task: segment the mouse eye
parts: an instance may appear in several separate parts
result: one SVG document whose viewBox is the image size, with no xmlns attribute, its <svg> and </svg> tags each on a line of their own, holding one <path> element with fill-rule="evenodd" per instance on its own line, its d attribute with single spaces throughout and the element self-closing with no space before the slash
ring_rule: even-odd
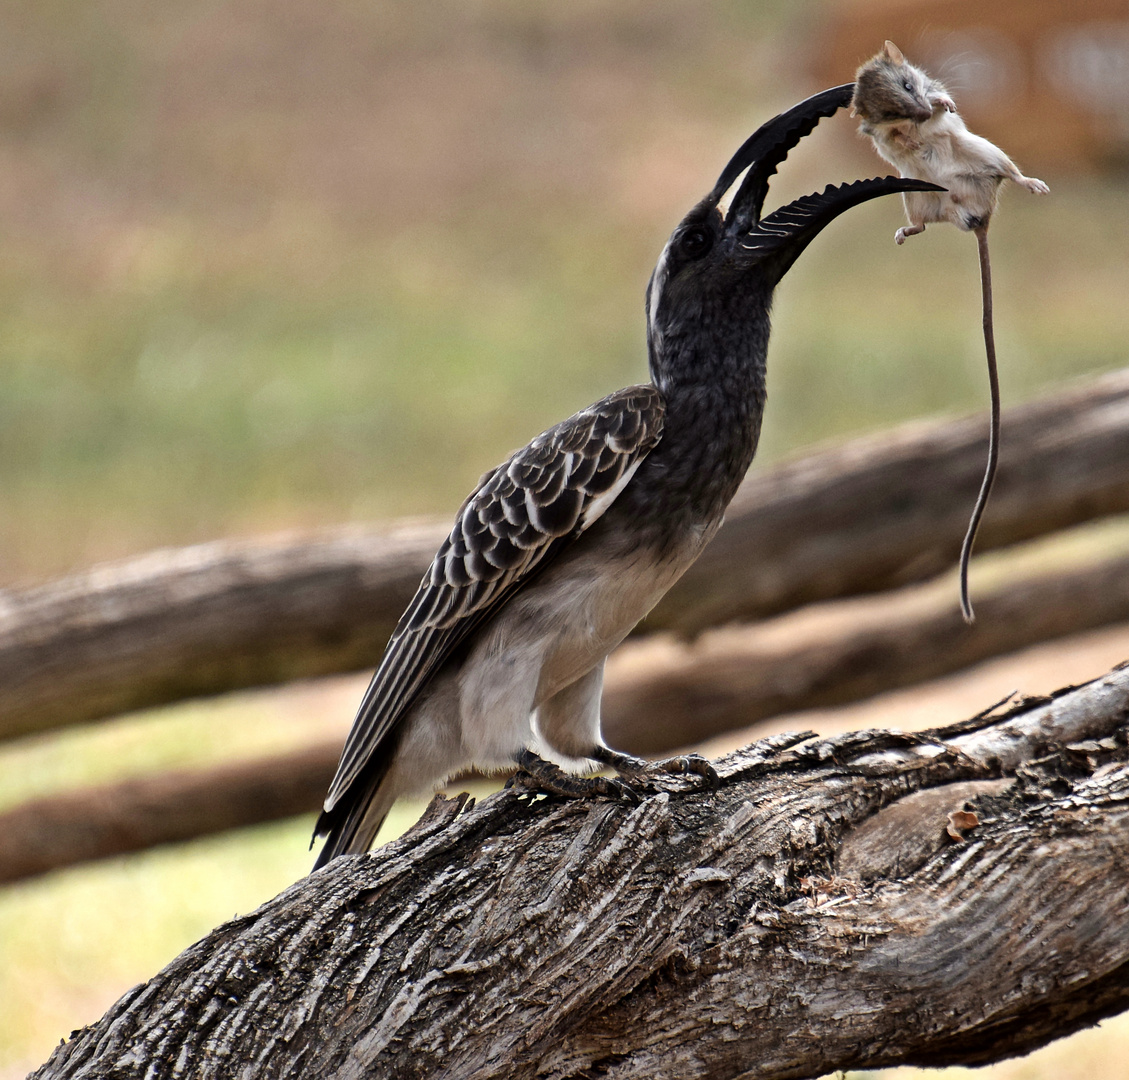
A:
<svg viewBox="0 0 1129 1080">
<path fill-rule="evenodd" d="M 679 242 L 680 253 L 688 259 L 697 259 L 703 257 L 712 248 L 713 238 L 710 232 L 702 227 L 694 227 L 685 232 Z"/>
<path fill-rule="evenodd" d="M 911 82 L 907 81 L 902 84 L 906 90 L 912 93 L 914 88 Z"/>
</svg>

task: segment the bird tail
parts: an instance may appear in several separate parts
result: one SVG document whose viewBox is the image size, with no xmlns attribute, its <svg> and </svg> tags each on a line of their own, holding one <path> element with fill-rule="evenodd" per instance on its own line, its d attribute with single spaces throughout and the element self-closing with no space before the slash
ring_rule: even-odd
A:
<svg viewBox="0 0 1129 1080">
<path fill-rule="evenodd" d="M 369 850 L 395 799 L 395 795 L 385 769 L 379 774 L 358 777 L 354 784 L 354 791 L 347 791 L 332 809 L 322 811 L 316 824 L 311 845 L 321 836 L 327 837 L 313 867 L 314 872 L 339 855 L 364 853 Z"/>
</svg>

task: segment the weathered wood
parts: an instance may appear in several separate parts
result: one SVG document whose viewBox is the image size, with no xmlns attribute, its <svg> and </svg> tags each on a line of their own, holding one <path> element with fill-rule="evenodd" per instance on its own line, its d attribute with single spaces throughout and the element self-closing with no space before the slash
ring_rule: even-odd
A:
<svg viewBox="0 0 1129 1080">
<path fill-rule="evenodd" d="M 887 594 L 828 605 L 814 618 L 809 614 L 710 632 L 691 644 L 660 634 L 625 645 L 610 661 L 605 685 L 604 730 L 610 746 L 652 757 L 785 713 L 855 701 L 889 689 L 911 685 L 1032 644 L 1129 619 L 1129 555 L 1090 566 L 1017 580 L 978 597 L 979 620 L 974 627 L 965 626 L 953 590 Z M 319 809 L 341 748 L 336 738 L 299 751 L 229 766 L 181 771 L 38 799 L 0 813 L 0 884 L 67 866 Z"/>
<path fill-rule="evenodd" d="M 33 1077 L 317 1077 L 610 1078 L 815 1077 L 839 1068 L 874 1068 L 898 1064 L 977 1064 L 1026 1051 L 1129 1006 L 1129 862 L 1123 857 L 1129 837 L 1129 671 L 1119 670 L 1085 687 L 987 719 L 917 736 L 868 731 L 805 744 L 796 736 L 767 740 L 721 761 L 722 788 L 695 792 L 679 780 L 635 806 L 607 802 L 540 800 L 507 790 L 476 806 L 439 802 L 411 834 L 371 855 L 342 858 L 250 914 L 220 927 L 62 1046 Z M 847 877 L 841 854 L 866 823 L 908 794 L 950 783 L 1007 777 L 1014 783 L 961 809 L 964 839 L 900 850 L 886 878 Z M 936 806 L 929 806 L 939 832 L 952 823 Z"/>
<path fill-rule="evenodd" d="M 154 553 L 121 563 L 104 565 L 55 583 L 26 590 L 0 591 L 0 737 L 14 737 L 202 695 L 373 666 L 446 528 L 438 523 L 416 523 L 381 532 L 349 531 L 332 536 L 213 543 Z"/>
<path fill-rule="evenodd" d="M 0 591 L 0 737 L 12 737 L 195 696 L 372 666 L 447 526 L 445 522 L 375 533 L 355 532 L 321 539 L 215 544 L 155 554 L 36 588 Z M 817 454 L 750 477 L 730 511 L 729 520 L 706 553 L 654 612 L 646 626 L 689 634 L 727 621 L 765 616 L 810 601 L 867 592 L 925 578 L 953 564 L 982 471 L 986 426 L 979 419 L 921 424 Z M 1129 510 L 1129 370 L 1005 413 L 1000 473 L 977 547 L 981 552 L 1098 516 Z"/>
</svg>

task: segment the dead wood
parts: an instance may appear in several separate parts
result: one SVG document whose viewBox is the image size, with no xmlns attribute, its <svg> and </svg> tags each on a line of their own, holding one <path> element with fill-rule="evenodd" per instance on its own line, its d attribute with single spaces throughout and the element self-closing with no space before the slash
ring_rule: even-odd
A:
<svg viewBox="0 0 1129 1080">
<path fill-rule="evenodd" d="M 1129 619 L 1129 555 L 1086 567 L 1022 579 L 978 596 L 979 621 L 970 629 L 962 620 L 953 587 L 839 602 L 818 611 L 707 633 L 691 644 L 660 634 L 625 645 L 610 661 L 605 684 L 604 730 L 611 746 L 653 757 L 782 714 L 859 700 L 880 692 L 924 681 L 1036 643 Z M 230 766 L 185 770 L 32 800 L 0 814 L 0 884 L 75 864 L 300 814 L 313 814 L 319 807 L 340 752 L 339 738 L 294 752 Z"/>
<path fill-rule="evenodd" d="M 34 1077 L 291 1077 L 634 1078 L 815 1077 L 840 1068 L 984 1063 L 1034 1048 L 1129 1006 L 1129 862 L 1123 856 L 1129 837 L 1129 670 L 1118 670 L 1082 688 L 990 718 L 918 735 L 862 731 L 819 742 L 778 736 L 723 759 L 718 792 L 688 791 L 680 780 L 637 805 L 535 798 L 507 790 L 474 807 L 461 800 L 437 802 L 411 834 L 371 855 L 343 858 L 251 913 L 218 928 L 55 1052 Z M 913 807 L 904 797 L 948 784 L 1009 779 L 967 803 L 968 789 Z"/>
<path fill-rule="evenodd" d="M 757 618 L 821 600 L 883 590 L 928 579 L 954 567 L 982 475 L 987 447 L 987 415 L 956 421 L 911 424 L 802 458 L 750 478 L 729 508 L 725 527 L 655 612 L 652 626 L 689 634 L 727 622 Z M 976 544 L 978 554 L 1129 508 L 1129 373 L 1127 369 L 1003 412 L 999 471 Z"/>
<path fill-rule="evenodd" d="M 446 528 L 445 522 L 374 533 L 350 533 L 322 539 L 214 544 L 154 554 L 36 588 L 0 591 L 0 736 L 9 738 L 195 696 L 372 666 Z M 883 589 L 926 578 L 954 564 L 983 466 L 986 425 L 978 418 L 955 422 L 919 424 L 817 454 L 749 477 L 717 539 L 649 619 L 648 627 L 692 635 L 709 626 L 776 613 L 803 603 Z M 977 547 L 982 552 L 1096 517 L 1129 510 L 1129 372 L 1121 372 L 1005 413 L 1000 473 Z"/>
<path fill-rule="evenodd" d="M 197 696 L 373 666 L 445 530 L 440 524 L 416 523 L 377 533 L 354 530 L 331 537 L 214 543 L 157 552 L 126 562 L 100 566 L 82 574 L 33 589 L 0 591 L 0 738 L 10 738 Z"/>
</svg>

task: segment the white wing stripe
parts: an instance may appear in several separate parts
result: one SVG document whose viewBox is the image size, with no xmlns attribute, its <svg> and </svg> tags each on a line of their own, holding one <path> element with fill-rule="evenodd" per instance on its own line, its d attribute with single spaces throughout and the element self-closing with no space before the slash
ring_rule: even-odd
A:
<svg viewBox="0 0 1129 1080">
<path fill-rule="evenodd" d="M 580 522 L 582 528 L 587 528 L 597 520 L 606 511 L 629 482 L 642 462 L 643 458 L 639 458 L 628 467 L 612 487 L 591 502 L 587 507 L 581 517 Z"/>
</svg>

